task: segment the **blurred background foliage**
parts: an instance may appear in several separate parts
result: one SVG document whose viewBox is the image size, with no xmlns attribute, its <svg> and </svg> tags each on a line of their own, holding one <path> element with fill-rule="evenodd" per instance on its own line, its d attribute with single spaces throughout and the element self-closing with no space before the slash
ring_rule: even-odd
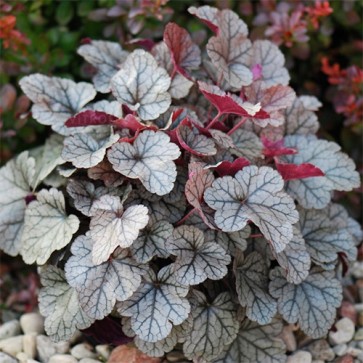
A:
<svg viewBox="0 0 363 363">
<path fill-rule="evenodd" d="M 186 12 L 189 6 L 208 5 L 232 9 L 237 12 L 248 25 L 253 39 L 267 37 L 279 45 L 286 56 L 286 60 L 292 79 L 291 84 L 298 94 L 309 94 L 317 96 L 325 106 L 318 112 L 321 125 L 320 136 L 338 142 L 355 161 L 360 171 L 363 171 L 362 153 L 363 115 L 363 81 L 362 58 L 363 51 L 362 30 L 363 0 L 322 1 L 234 0 L 193 1 L 189 0 L 6 0 L 0 0 L 0 164 L 4 163 L 14 155 L 27 148 L 43 143 L 50 130 L 31 119 L 29 101 L 20 92 L 17 82 L 24 75 L 37 72 L 49 75 L 72 78 L 77 81 L 89 79 L 93 73 L 93 68 L 84 63 L 76 50 L 84 38 L 107 39 L 120 42 L 124 47 L 131 47 L 134 39 L 151 39 L 155 41 L 162 39 L 164 25 L 171 20 L 188 29 L 199 43 L 205 41 L 208 29 Z M 362 190 L 335 196 L 346 205 L 356 218 L 362 217 Z"/>
</svg>

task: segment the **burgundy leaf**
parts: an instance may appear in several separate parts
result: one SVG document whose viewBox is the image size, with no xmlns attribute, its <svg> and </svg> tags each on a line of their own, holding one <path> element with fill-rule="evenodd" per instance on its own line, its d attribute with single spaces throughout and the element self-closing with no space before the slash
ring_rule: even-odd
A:
<svg viewBox="0 0 363 363">
<path fill-rule="evenodd" d="M 96 320 L 89 328 L 82 330 L 83 333 L 94 338 L 99 344 L 108 344 L 119 345 L 126 344 L 132 341 L 133 339 L 126 336 L 122 331 L 122 327 L 120 323 L 109 317 L 105 317 L 104 319 L 100 320 Z"/>
<path fill-rule="evenodd" d="M 246 159 L 242 157 L 238 158 L 232 162 L 228 161 L 224 161 L 218 164 L 215 168 L 218 174 L 222 177 L 227 175 L 234 176 L 237 172 L 241 170 L 246 166 L 250 165 L 250 162 Z"/>
<path fill-rule="evenodd" d="M 174 23 L 169 23 L 166 27 L 164 33 L 164 41 L 170 51 L 173 63 L 177 71 L 184 76 L 189 78 L 187 71 L 193 70 L 198 68 L 201 62 L 201 53 L 199 47 L 195 44 L 193 42 L 188 32 Z"/>
<path fill-rule="evenodd" d="M 113 115 L 108 114 L 104 112 L 88 110 L 81 112 L 70 118 L 64 123 L 68 127 L 81 127 L 99 125 L 112 125 L 117 118 Z"/>
<path fill-rule="evenodd" d="M 203 94 L 217 109 L 220 115 L 225 114 L 234 114 L 242 116 L 262 119 L 269 118 L 269 115 L 264 111 L 259 109 L 261 108 L 259 104 L 254 105 L 248 102 L 244 102 L 239 98 L 235 95 L 226 93 L 216 86 L 207 84 L 203 82 L 199 81 L 198 84 L 200 90 Z"/>
<path fill-rule="evenodd" d="M 281 175 L 285 181 L 296 179 L 300 179 L 314 177 L 323 176 L 325 175 L 322 170 L 315 166 L 309 163 L 303 163 L 298 165 L 294 164 L 280 162 L 276 162 L 276 167 L 278 171 Z"/>
<path fill-rule="evenodd" d="M 261 140 L 264 146 L 263 153 L 266 157 L 273 157 L 277 156 L 286 155 L 296 154 L 297 150 L 293 148 L 290 148 L 284 147 L 284 143 L 283 139 L 276 141 L 272 141 L 263 136 L 262 135 Z"/>
<path fill-rule="evenodd" d="M 140 46 L 141 47 L 150 52 L 155 45 L 155 43 L 152 39 L 146 38 L 135 38 L 137 39 L 133 39 L 127 42 L 127 44 Z"/>
</svg>

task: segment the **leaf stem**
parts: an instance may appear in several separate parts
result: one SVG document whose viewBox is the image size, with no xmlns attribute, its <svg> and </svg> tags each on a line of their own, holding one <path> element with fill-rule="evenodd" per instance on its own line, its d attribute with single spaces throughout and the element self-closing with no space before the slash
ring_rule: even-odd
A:
<svg viewBox="0 0 363 363">
<path fill-rule="evenodd" d="M 248 237 L 253 238 L 260 238 L 264 236 L 261 234 L 252 234 Z"/>
<path fill-rule="evenodd" d="M 222 115 L 219 111 L 218 113 L 211 121 L 206 127 L 207 130 L 211 128 L 211 126 L 212 126 L 217 122 L 219 117 Z"/>
<path fill-rule="evenodd" d="M 177 222 L 176 226 L 179 226 L 185 222 L 196 210 L 196 208 L 194 208 L 188 212 L 181 220 Z"/>
<path fill-rule="evenodd" d="M 247 118 L 243 117 L 231 130 L 229 130 L 227 134 L 230 135 L 232 134 L 239 128 L 247 121 Z"/>
</svg>

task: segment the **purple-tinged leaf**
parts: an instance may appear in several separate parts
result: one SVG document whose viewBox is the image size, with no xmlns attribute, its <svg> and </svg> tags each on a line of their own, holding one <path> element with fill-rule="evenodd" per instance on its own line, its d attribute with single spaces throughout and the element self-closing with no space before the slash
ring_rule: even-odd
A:
<svg viewBox="0 0 363 363">
<path fill-rule="evenodd" d="M 269 116 L 267 113 L 261 110 L 261 104 L 253 104 L 249 102 L 243 102 L 240 98 L 233 94 L 226 93 L 218 87 L 214 85 L 210 85 L 200 81 L 198 83 L 200 90 L 203 94 L 217 109 L 220 115 L 225 114 L 233 114 L 247 117 L 264 118 L 268 118 Z"/>
<path fill-rule="evenodd" d="M 102 209 L 94 210 L 90 225 L 90 237 L 95 241 L 92 252 L 93 259 L 93 263 L 98 265 L 106 261 L 118 246 L 125 248 L 129 247 L 136 239 L 139 234 L 139 230 L 145 227 L 148 222 L 148 209 L 142 205 L 134 205 L 124 210 L 121 201 L 119 197 L 113 197 L 106 195 L 100 198 L 100 203 L 105 198 L 104 202 L 110 207 L 107 209 Z"/>
<path fill-rule="evenodd" d="M 189 359 L 202 359 L 206 361 L 211 361 L 218 357 L 223 350 L 224 346 L 233 342 L 237 335 L 239 326 L 236 316 L 236 312 L 235 305 L 232 301 L 231 296 L 226 292 L 219 294 L 213 302 L 208 302 L 204 294 L 194 289 L 192 297 L 192 308 L 191 313 L 193 320 L 193 324 L 192 329 L 183 346 L 184 355 Z"/>
<path fill-rule="evenodd" d="M 176 177 L 176 167 L 173 161 L 180 156 L 180 149 L 173 143 L 171 143 L 169 138 L 165 133 L 146 130 L 139 134 L 133 145 L 126 142 L 114 144 L 108 154 L 108 158 L 116 171 L 132 179 L 139 179 L 147 190 L 158 195 L 164 195 L 169 193 L 173 188 Z"/>
<path fill-rule="evenodd" d="M 236 289 L 241 306 L 246 307 L 246 314 L 249 319 L 257 322 L 261 325 L 269 324 L 277 311 L 277 302 L 272 298 L 268 292 L 268 272 L 269 268 L 260 254 L 256 252 L 252 252 L 242 261 L 237 264 L 235 269 L 236 281 Z"/>
<path fill-rule="evenodd" d="M 311 208 L 320 209 L 327 206 L 331 198 L 331 190 L 348 191 L 359 186 L 360 182 L 359 174 L 355 169 L 355 165 L 352 159 L 340 151 L 340 146 L 336 143 L 325 140 L 319 140 L 312 136 L 294 135 L 285 137 L 285 146 L 297 149 L 298 153 L 294 155 L 286 155 L 281 157 L 281 161 L 294 164 L 300 164 L 308 162 L 320 169 L 326 175 L 324 176 L 294 180 L 289 181 L 286 186 L 287 190 L 292 197 L 296 198 L 301 205 L 305 208 Z"/>
<path fill-rule="evenodd" d="M 250 165 L 250 162 L 246 159 L 242 157 L 236 159 L 232 162 L 228 161 L 224 161 L 220 163 L 215 166 L 211 166 L 216 169 L 215 170 L 221 177 L 229 175 L 234 176 L 237 172 L 241 170 L 246 166 Z"/>
<path fill-rule="evenodd" d="M 237 156 L 246 158 L 251 161 L 255 161 L 256 158 L 261 158 L 263 150 L 263 144 L 255 133 L 247 130 L 241 129 L 237 129 L 231 136 L 235 147 L 230 149 L 231 153 Z"/>
<path fill-rule="evenodd" d="M 202 6 L 197 8 L 193 6 L 188 8 L 189 13 L 196 16 L 199 19 L 209 27 L 213 32 L 217 34 L 219 31 L 218 21 L 217 19 L 218 9 L 213 7 L 208 6 L 206 5 L 207 6 Z"/>
<path fill-rule="evenodd" d="M 190 312 L 190 305 L 186 296 L 188 292 L 189 288 L 183 286 L 176 282 L 171 269 L 170 265 L 161 269 L 157 276 L 151 270 L 147 272 L 141 285 L 138 290 L 134 293 L 130 299 L 124 302 L 118 303 L 118 311 L 122 316 L 131 317 L 131 325 L 132 329 L 137 335 L 141 339 L 147 342 L 156 342 L 167 337 L 171 332 L 173 325 L 178 325 L 187 319 Z"/>
<path fill-rule="evenodd" d="M 43 189 L 37 195 L 37 200 L 30 203 L 25 212 L 24 230 L 22 238 L 21 254 L 24 260 L 27 264 L 31 264 L 35 262 L 40 265 L 44 264 L 49 258 L 54 251 L 59 250 L 66 246 L 71 241 L 73 234 L 79 229 L 79 219 L 74 215 L 67 215 L 65 208 L 65 201 L 63 193 L 54 188 L 49 190 Z"/>
<path fill-rule="evenodd" d="M 266 87 L 274 86 L 278 84 L 286 86 L 289 82 L 290 78 L 289 74 L 287 70 L 284 66 L 285 61 L 283 53 L 279 49 L 276 45 L 271 42 L 267 40 L 258 40 L 253 43 L 252 52 L 253 53 L 252 60 L 252 66 L 258 65 L 262 67 L 262 76 L 260 79 Z"/>
<path fill-rule="evenodd" d="M 46 333 L 56 342 L 69 340 L 73 336 L 77 329 L 87 329 L 95 320 L 88 317 L 80 306 L 76 290 L 71 287 L 66 280 L 63 271 L 53 265 L 49 265 L 42 268 L 40 272 L 41 284 L 44 286 L 40 289 L 39 296 L 39 308 L 40 312 L 45 318 L 44 326 Z"/>
<path fill-rule="evenodd" d="M 279 320 L 275 319 L 269 324 L 261 326 L 257 323 L 245 319 L 242 323 L 236 338 L 231 345 L 225 348 L 222 354 L 213 363 L 246 363 L 252 362 L 275 363 L 285 363 L 287 358 L 285 354 L 286 350 L 284 342 L 278 336 L 282 331 L 283 325 Z"/>
<path fill-rule="evenodd" d="M 107 93 L 111 91 L 110 83 L 111 79 L 120 69 L 122 64 L 126 59 L 129 53 L 123 50 L 122 49 L 119 43 L 106 41 L 92 40 L 89 43 L 81 45 L 78 49 L 78 54 L 82 56 L 85 60 L 91 64 L 97 69 L 97 73 L 92 79 L 95 86 L 96 90 L 102 93 Z"/>
<path fill-rule="evenodd" d="M 156 256 L 162 258 L 166 258 L 170 255 L 170 251 L 166 247 L 166 242 L 168 238 L 172 235 L 173 231 L 173 226 L 169 222 L 165 221 L 159 221 L 155 222 L 150 222 L 140 233 L 138 237 L 130 247 L 131 252 L 136 261 L 140 263 L 144 263 L 149 262 L 152 258 Z"/>
<path fill-rule="evenodd" d="M 336 313 L 336 309 L 340 306 L 342 299 L 342 288 L 341 284 L 334 276 L 334 272 L 330 271 L 321 272 L 319 268 L 313 268 L 308 276 L 304 281 L 297 285 L 291 284 L 287 282 L 282 269 L 278 267 L 273 270 L 270 275 L 271 281 L 269 288 L 270 292 L 278 301 L 278 311 L 289 324 L 299 323 L 301 329 L 310 337 L 316 339 L 322 337 L 327 334 L 335 319 Z"/>
<path fill-rule="evenodd" d="M 267 138 L 263 136 L 261 136 L 261 140 L 264 146 L 263 153 L 265 157 L 272 158 L 276 156 L 295 154 L 297 153 L 297 150 L 292 148 L 288 148 L 284 146 L 284 141 L 283 139 L 276 141 L 272 141 Z"/>
<path fill-rule="evenodd" d="M 64 124 L 68 119 L 78 112 L 90 101 L 95 97 L 96 92 L 92 84 L 83 82 L 77 83 L 70 80 L 54 77 L 49 77 L 39 74 L 35 74 L 21 78 L 19 82 L 20 87 L 27 96 L 34 104 L 32 107 L 32 116 L 40 123 L 46 125 L 51 125 L 54 131 L 62 135 L 68 135 L 73 131 L 67 128 Z"/>
<path fill-rule="evenodd" d="M 218 145 L 222 148 L 227 149 L 235 147 L 234 143 L 232 138 L 224 132 L 220 130 L 214 129 L 209 129 L 208 131 L 209 133 Z"/>
<path fill-rule="evenodd" d="M 116 301 L 125 301 L 134 293 L 141 283 L 141 277 L 144 273 L 141 267 L 133 260 L 128 256 L 128 250 L 117 250 L 110 259 L 98 265 L 94 265 L 92 258 L 92 250 L 95 243 L 87 233 L 85 236 L 81 235 L 73 242 L 71 249 L 73 255 L 68 260 L 65 266 L 65 273 L 68 283 L 77 290 L 79 302 L 82 308 L 89 317 L 100 320 L 111 313 L 115 305 Z"/>
<path fill-rule="evenodd" d="M 164 31 L 164 41 L 170 51 L 172 60 L 176 70 L 185 77 L 188 77 L 188 72 L 198 68 L 201 62 L 201 53 L 199 47 L 195 44 L 193 42 L 188 32 L 174 23 L 168 23 Z"/>
<path fill-rule="evenodd" d="M 83 127 L 87 126 L 106 125 L 112 125 L 117 118 L 116 116 L 99 111 L 90 110 L 86 110 L 81 112 L 70 118 L 64 123 L 68 127 Z"/>
<path fill-rule="evenodd" d="M 306 178 L 324 176 L 325 174 L 317 167 L 309 163 L 303 163 L 298 165 L 276 161 L 275 164 L 278 171 L 281 175 L 285 181 L 297 179 L 302 179 Z"/>
<path fill-rule="evenodd" d="M 122 69 L 112 78 L 111 83 L 112 92 L 116 99 L 122 103 L 127 105 L 132 111 L 136 111 L 142 120 L 154 120 L 169 108 L 171 101 L 170 95 L 167 91 L 169 88 L 171 80 L 165 69 L 159 67 L 156 61 L 151 54 L 141 50 L 134 50 L 127 58 L 123 65 Z"/>
<path fill-rule="evenodd" d="M 205 201 L 212 209 L 216 210 L 214 218 L 217 226 L 226 232 L 232 232 L 240 230 L 244 228 L 249 220 L 258 226 L 265 238 L 269 240 L 276 252 L 281 252 L 286 246 L 292 238 L 292 224 L 298 222 L 298 215 L 293 200 L 289 195 L 282 191 L 284 185 L 283 180 L 277 172 L 269 167 L 246 166 L 243 170 L 238 172 L 234 178 L 228 176 L 216 179 L 210 188 L 206 189 L 204 196 Z"/>
<path fill-rule="evenodd" d="M 227 266 L 231 261 L 230 257 L 221 246 L 214 242 L 205 242 L 204 235 L 202 231 L 195 227 L 191 226 L 180 226 L 174 230 L 173 234 L 167 242 L 167 250 L 173 255 L 177 257 L 172 267 L 173 272 L 177 281 L 183 285 L 196 285 L 201 283 L 207 279 L 218 280 L 222 279 L 227 273 Z"/>
<path fill-rule="evenodd" d="M 104 183 L 106 187 L 116 187 L 121 185 L 124 181 L 124 177 L 118 173 L 113 169 L 111 164 L 106 160 L 104 160 L 95 166 L 88 169 L 87 170 L 87 174 L 90 179 L 97 180 L 102 180 Z"/>
</svg>

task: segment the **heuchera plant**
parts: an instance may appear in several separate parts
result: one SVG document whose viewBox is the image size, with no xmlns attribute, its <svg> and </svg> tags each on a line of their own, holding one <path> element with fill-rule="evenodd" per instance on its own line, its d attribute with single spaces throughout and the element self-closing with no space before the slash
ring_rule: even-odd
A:
<svg viewBox="0 0 363 363">
<path fill-rule="evenodd" d="M 92 40 L 80 46 L 77 52 L 97 69 L 93 84 L 37 74 L 24 77 L 20 82 L 21 89 L 33 101 L 32 114 L 39 123 L 51 126 L 55 132 L 41 148 L 24 152 L 1 168 L 0 217 L 1 248 L 10 255 L 20 254 L 27 264 L 39 264 L 42 284 L 39 301 L 47 333 L 56 341 L 69 339 L 76 329 L 86 329 L 99 320 L 120 317 L 119 334 L 129 336 L 140 350 L 151 356 L 159 357 L 179 346 L 187 359 L 202 362 L 284 362 L 286 358 L 284 342 L 277 337 L 286 323 L 297 323 L 305 334 L 313 338 L 323 337 L 332 325 L 343 296 L 338 267 L 356 259 L 356 246 L 362 238 L 362 231 L 342 206 L 331 202 L 333 190 L 349 191 L 361 184 L 353 162 L 336 143 L 317 139 L 319 101 L 310 95 L 297 97 L 289 85 L 289 77 L 282 54 L 274 43 L 265 40 L 249 41 L 247 25 L 233 12 L 205 6 L 188 10 L 209 27 L 213 34 L 202 53 L 186 30 L 173 23 L 167 24 L 163 40 L 148 51 L 137 49 L 129 52 L 116 43 Z"/>
</svg>

